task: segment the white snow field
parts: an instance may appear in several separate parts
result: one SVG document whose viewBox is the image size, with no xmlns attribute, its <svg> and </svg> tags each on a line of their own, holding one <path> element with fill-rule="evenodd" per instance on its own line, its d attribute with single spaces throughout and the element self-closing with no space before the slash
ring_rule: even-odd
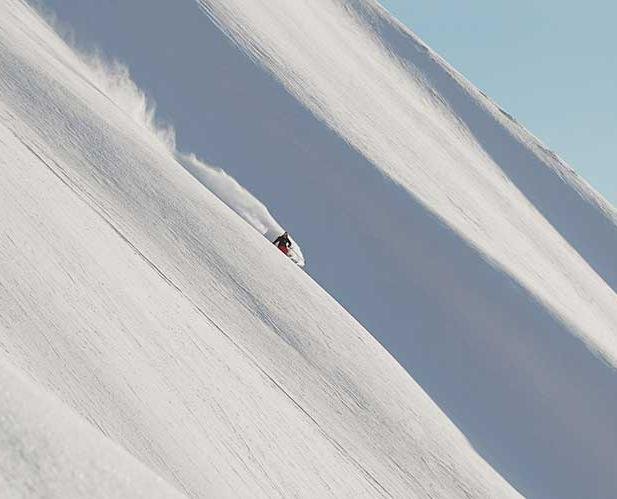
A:
<svg viewBox="0 0 617 499">
<path fill-rule="evenodd" d="M 76 496 L 92 498 L 131 497 L 149 498 L 156 497 L 185 497 L 128 453 L 125 449 L 114 443 L 48 393 L 2 360 L 0 371 L 0 405 L 2 412 L 0 419 L 0 489 L 3 498 L 18 497 L 61 497 Z"/>
<path fill-rule="evenodd" d="M 514 490 L 492 469 L 414 381 L 356 321 L 305 274 L 187 172 L 156 134 L 135 120 L 103 91 L 105 84 L 21 0 L 1 0 L 0 5 L 0 208 L 2 215 L 0 245 L 0 401 L 0 496 L 5 497 L 126 497 L 176 494 L 175 489 L 192 497 L 348 496 L 453 497 L 517 496 Z"/>
<path fill-rule="evenodd" d="M 73 415 L 58 421 L 60 433 L 73 431 L 75 418 L 92 426 L 79 431 L 101 440 L 90 459 L 116 464 L 130 453 L 151 471 L 132 464 L 122 469 L 142 485 L 155 474 L 189 496 L 282 496 L 509 497 L 617 497 L 617 213 L 566 165 L 371 0 L 157 0 L 44 0 L 79 45 L 127 63 L 137 84 L 156 100 L 159 116 L 175 125 L 178 147 L 224 169 L 256 195 L 303 245 L 309 278 L 179 165 L 176 153 L 108 91 L 102 76 L 88 67 L 18 0 L 0 0 L 0 230 L 0 366 L 9 366 L 44 394 L 22 400 L 41 411 L 38 399 Z M 0 471 L 41 497 L 49 494 L 34 465 L 7 470 L 3 452 Z M 94 471 L 79 483 L 121 488 L 123 478 Z M 351 316 L 311 280 L 311 276 L 394 355 L 406 373 Z M 33 439 L 19 426 L 6 441 L 15 448 Z M 57 466 L 71 467 L 70 452 L 63 452 Z M 68 479 L 61 494 L 80 495 Z"/>
</svg>

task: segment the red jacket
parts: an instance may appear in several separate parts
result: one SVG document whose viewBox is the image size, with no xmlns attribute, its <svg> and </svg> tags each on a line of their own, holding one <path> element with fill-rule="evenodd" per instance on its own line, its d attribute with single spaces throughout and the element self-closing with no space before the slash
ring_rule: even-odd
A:
<svg viewBox="0 0 617 499">
<path fill-rule="evenodd" d="M 282 252 L 286 255 L 288 255 L 289 251 L 289 249 L 285 243 L 284 242 L 280 242 L 278 245 L 279 250 Z"/>
</svg>

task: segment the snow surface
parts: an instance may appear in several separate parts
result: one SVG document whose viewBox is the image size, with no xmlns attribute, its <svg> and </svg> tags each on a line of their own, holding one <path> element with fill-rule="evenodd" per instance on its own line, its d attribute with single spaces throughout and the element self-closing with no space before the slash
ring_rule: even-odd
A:
<svg viewBox="0 0 617 499">
<path fill-rule="evenodd" d="M 223 168 L 264 201 L 285 227 L 302 239 L 311 276 L 378 338 L 439 406 L 447 418 L 355 321 L 309 279 L 181 169 L 162 137 L 133 117 L 125 104 L 110 105 L 102 75 L 85 67 L 15 0 L 4 0 L 1 14 L 2 186 L 3 231 L 0 288 L 3 292 L 0 353 L 177 488 L 191 494 L 286 495 L 503 496 L 514 493 L 499 476 L 530 497 L 616 497 L 617 428 L 617 216 L 615 211 L 553 154 L 374 2 L 366 0 L 235 0 L 98 2 L 94 0 L 45 0 L 74 31 L 78 43 L 127 62 L 138 85 L 155 98 L 160 115 L 176 127 L 178 147 Z"/>
<path fill-rule="evenodd" d="M 0 370 L 0 405 L 2 412 L 0 419 L 0 489 L 3 497 L 64 497 L 68 495 L 93 498 L 130 497 L 150 498 L 157 497 L 184 497 L 119 446 L 113 443 L 100 432 L 62 404 L 3 361 Z"/>
<path fill-rule="evenodd" d="M 156 133 L 138 121 L 104 91 L 107 85 L 19 0 L 1 0 L 0 5 L 0 209 L 3 213 L 0 247 L 0 357 L 3 409 L 0 481 L 9 497 L 84 497 L 90 492 L 131 497 L 154 486 L 161 495 L 175 495 L 174 488 L 192 497 L 352 496 L 414 496 L 421 497 L 516 496 L 514 490 L 476 453 L 467 440 L 370 334 L 305 274 L 187 172 Z M 167 489 L 153 477 L 153 472 L 171 485 Z"/>
</svg>

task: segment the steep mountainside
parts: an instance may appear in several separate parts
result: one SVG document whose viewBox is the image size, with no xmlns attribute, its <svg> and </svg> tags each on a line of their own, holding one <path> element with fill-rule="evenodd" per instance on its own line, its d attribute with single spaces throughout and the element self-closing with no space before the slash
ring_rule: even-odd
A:
<svg viewBox="0 0 617 499">
<path fill-rule="evenodd" d="M 0 370 L 2 413 L 0 420 L 0 492 L 10 497 L 175 496 L 180 491 L 191 497 L 362 496 L 516 496 L 514 491 L 475 451 L 470 444 L 394 359 L 335 301 L 250 226 L 193 178 L 154 132 L 133 119 L 106 91 L 107 85 L 21 1 L 0 1 L 0 211 Z"/>
<path fill-rule="evenodd" d="M 131 119 L 79 61 L 20 2 L 4 0 L 2 18 L 2 104 L 4 191 L 5 229 L 15 246 L 5 243 L 1 289 L 11 297 L 0 352 L 182 491 L 250 494 L 258 483 L 264 494 L 301 492 L 410 495 L 502 495 L 512 493 L 493 470 L 520 492 L 531 497 L 614 497 L 617 493 L 614 465 L 617 442 L 617 217 L 614 210 L 557 157 L 371 0 L 134 0 L 127 2 L 48 0 L 41 3 L 56 12 L 59 24 L 73 29 L 77 43 L 128 63 L 135 81 L 155 99 L 161 116 L 176 126 L 178 147 L 225 169 L 256 194 L 303 243 L 308 273 L 384 345 L 447 416 L 448 421 L 405 373 L 347 313 L 190 176 L 156 137 Z M 59 179 L 67 182 L 72 206 L 54 186 Z M 43 161 L 54 176 L 37 183 Z M 59 350 L 51 360 L 45 345 Z"/>
<path fill-rule="evenodd" d="M 175 123 L 180 146 L 222 166 L 257 193 L 303 242 L 311 274 L 389 349 L 491 463 L 520 490 L 531 495 L 578 497 L 592 492 L 611 497 L 617 487 L 610 463 L 616 446 L 617 382 L 615 377 L 616 335 L 617 231 L 614 211 L 552 153 L 449 67 L 424 44 L 372 1 L 321 0 L 289 3 L 283 0 L 146 2 L 101 5 L 96 1 L 46 0 L 84 45 L 99 45 L 106 53 L 129 63 L 137 82 L 156 98 L 161 114 Z M 147 11 L 149 23 L 140 22 Z"/>
</svg>

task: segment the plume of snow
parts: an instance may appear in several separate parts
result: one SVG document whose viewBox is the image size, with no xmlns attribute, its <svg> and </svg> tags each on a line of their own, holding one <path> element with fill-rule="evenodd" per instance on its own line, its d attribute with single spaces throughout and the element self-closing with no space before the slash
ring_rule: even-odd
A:
<svg viewBox="0 0 617 499">
<path fill-rule="evenodd" d="M 182 166 L 196 179 L 249 224 L 272 242 L 285 231 L 271 214 L 265 205 L 221 168 L 210 166 L 199 159 L 192 153 L 186 154 L 177 150 L 174 127 L 157 119 L 155 103 L 133 82 L 128 67 L 116 61 L 107 61 L 97 53 L 87 54 L 83 51 L 78 51 L 83 62 L 90 68 L 94 84 L 134 121 L 155 137 L 158 142 L 169 151 Z M 301 266 L 304 266 L 304 258 L 298 244 L 292 238 L 292 259 Z"/>
<path fill-rule="evenodd" d="M 165 146 L 170 152 L 174 153 L 176 149 L 175 130 L 172 126 L 157 119 L 155 103 L 137 86 L 130 76 L 130 72 L 127 66 L 114 60 L 110 62 L 103 59 L 100 55 L 96 54 L 86 56 L 81 53 L 82 60 L 88 65 L 92 72 L 97 86 L 106 95 L 135 122 L 142 126 L 149 132 L 155 136 L 159 143 Z"/>
<path fill-rule="evenodd" d="M 213 167 L 203 162 L 193 154 L 176 153 L 176 159 L 190 173 L 220 199 L 258 231 L 272 241 L 284 232 L 282 228 L 270 213 L 266 207 L 232 177 L 220 168 Z"/>
<path fill-rule="evenodd" d="M 247 222 L 268 239 L 273 241 L 285 231 L 270 213 L 265 205 L 222 169 L 213 167 L 203 162 L 193 154 L 176 153 L 176 159 L 192 175 Z M 304 258 L 300 248 L 292 238 L 292 252 L 291 256 L 300 266 L 304 266 Z"/>
</svg>

